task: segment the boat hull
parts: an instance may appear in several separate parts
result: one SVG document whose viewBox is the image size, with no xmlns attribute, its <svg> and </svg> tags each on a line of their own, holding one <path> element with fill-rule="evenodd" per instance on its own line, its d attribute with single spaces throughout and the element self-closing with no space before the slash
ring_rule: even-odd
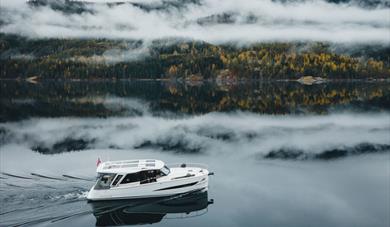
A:
<svg viewBox="0 0 390 227">
<path fill-rule="evenodd" d="M 206 190 L 208 189 L 208 175 L 206 174 L 200 176 L 184 178 L 161 182 L 155 182 L 146 184 L 115 187 L 109 189 L 99 190 L 94 189 L 94 187 L 90 190 L 88 194 L 87 199 L 91 201 L 112 200 L 128 199 L 147 198 L 162 197 L 169 196 L 191 192 L 193 191 Z"/>
</svg>

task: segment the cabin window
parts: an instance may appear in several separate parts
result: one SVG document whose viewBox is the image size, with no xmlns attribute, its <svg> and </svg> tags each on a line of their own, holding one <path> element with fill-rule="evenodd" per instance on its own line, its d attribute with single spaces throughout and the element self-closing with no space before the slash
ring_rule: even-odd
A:
<svg viewBox="0 0 390 227">
<path fill-rule="evenodd" d="M 156 179 L 161 176 L 161 174 L 159 170 L 149 170 L 145 171 L 142 171 L 137 173 L 127 174 L 120 184 L 126 184 L 136 182 L 140 182 L 140 184 L 143 184 L 155 182 L 157 181 Z"/>
<path fill-rule="evenodd" d="M 149 171 L 144 171 L 140 172 L 140 183 L 142 184 L 156 182 L 157 175 L 157 171 L 155 170 L 147 170 Z"/>
<path fill-rule="evenodd" d="M 162 173 L 166 176 L 170 173 L 170 169 L 166 166 L 164 166 L 161 170 Z"/>
<path fill-rule="evenodd" d="M 130 174 L 127 174 L 123 180 L 122 179 L 121 184 L 125 184 L 132 183 L 140 181 L 139 174 L 140 173 L 134 173 Z"/>
<path fill-rule="evenodd" d="M 115 173 L 99 173 L 97 178 L 98 178 L 97 182 L 95 186 L 95 189 L 109 189 L 112 181 L 114 179 Z"/>
<path fill-rule="evenodd" d="M 123 175 L 117 175 L 112 184 L 113 186 L 117 185 L 120 179 L 121 179 Z"/>
</svg>

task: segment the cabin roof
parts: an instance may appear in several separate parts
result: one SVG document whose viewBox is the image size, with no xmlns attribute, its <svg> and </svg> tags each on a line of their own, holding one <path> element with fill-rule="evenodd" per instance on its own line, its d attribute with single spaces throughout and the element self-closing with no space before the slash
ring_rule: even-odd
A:
<svg viewBox="0 0 390 227">
<path fill-rule="evenodd" d="M 163 161 L 151 159 L 142 159 L 140 160 L 131 160 L 111 161 L 103 162 L 98 166 L 96 171 L 99 173 L 129 173 L 138 172 L 144 170 L 150 170 L 161 169 L 165 165 Z"/>
</svg>

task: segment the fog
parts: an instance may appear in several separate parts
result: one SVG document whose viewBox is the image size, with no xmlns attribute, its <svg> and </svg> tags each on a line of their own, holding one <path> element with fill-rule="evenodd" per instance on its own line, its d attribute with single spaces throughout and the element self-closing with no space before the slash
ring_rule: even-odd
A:
<svg viewBox="0 0 390 227">
<path fill-rule="evenodd" d="M 136 2 L 118 5 L 94 4 L 87 4 L 83 6 L 86 10 L 80 13 L 71 13 L 53 9 L 47 6 L 43 7 L 29 7 L 24 0 L 2 0 L 0 18 L 3 22 L 1 29 L 2 33 L 17 34 L 32 38 L 97 38 L 150 40 L 176 38 L 207 41 L 213 43 L 239 42 L 244 43 L 276 41 L 327 41 L 335 43 L 372 43 L 388 45 L 390 38 L 390 9 L 379 4 L 375 7 L 365 7 L 357 4 L 345 3 L 336 4 L 318 0 L 309 1 L 277 2 L 266 0 L 243 0 L 238 5 L 236 0 L 172 1 L 159 1 L 159 0 Z"/>
<path fill-rule="evenodd" d="M 113 117 L 102 120 L 98 118 L 39 118 L 10 123 L 1 123 L 3 146 L 21 146 L 45 154 L 53 154 L 76 150 L 100 149 L 129 150 L 152 150 L 163 151 L 167 153 L 181 153 L 226 156 L 236 155 L 238 149 L 241 156 L 253 159 L 274 158 L 305 160 L 315 158 L 335 158 L 374 152 L 386 152 L 390 150 L 389 137 L 389 125 L 384 123 L 390 120 L 389 114 L 358 114 L 342 113 L 323 116 L 283 116 L 261 115 L 243 112 L 229 113 L 211 113 L 197 116 L 175 117 L 157 117 L 150 114 L 146 104 L 136 100 L 130 101 L 121 104 L 132 106 L 131 111 L 138 114 L 132 117 Z M 111 98 L 104 102 L 107 107 L 118 105 L 119 100 Z M 321 157 L 323 153 L 333 156 Z"/>
</svg>

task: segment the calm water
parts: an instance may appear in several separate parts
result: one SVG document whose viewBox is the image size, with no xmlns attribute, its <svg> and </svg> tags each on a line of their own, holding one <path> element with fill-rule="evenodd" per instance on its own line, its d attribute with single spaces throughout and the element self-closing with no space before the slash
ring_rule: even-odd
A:
<svg viewBox="0 0 390 227">
<path fill-rule="evenodd" d="M 79 226 L 152 224 L 156 226 L 389 226 L 390 219 L 390 83 L 342 82 L 308 86 L 292 82 L 237 84 L 191 84 L 156 82 L 45 82 L 35 84 L 2 80 L 0 107 L 0 226 L 24 225 L 29 226 Z M 209 192 L 159 200 L 126 201 L 95 204 L 87 203 L 85 197 L 95 178 L 95 163 L 98 157 L 104 160 L 153 158 L 172 163 L 194 162 L 207 164 L 216 176 L 211 176 Z"/>
</svg>

